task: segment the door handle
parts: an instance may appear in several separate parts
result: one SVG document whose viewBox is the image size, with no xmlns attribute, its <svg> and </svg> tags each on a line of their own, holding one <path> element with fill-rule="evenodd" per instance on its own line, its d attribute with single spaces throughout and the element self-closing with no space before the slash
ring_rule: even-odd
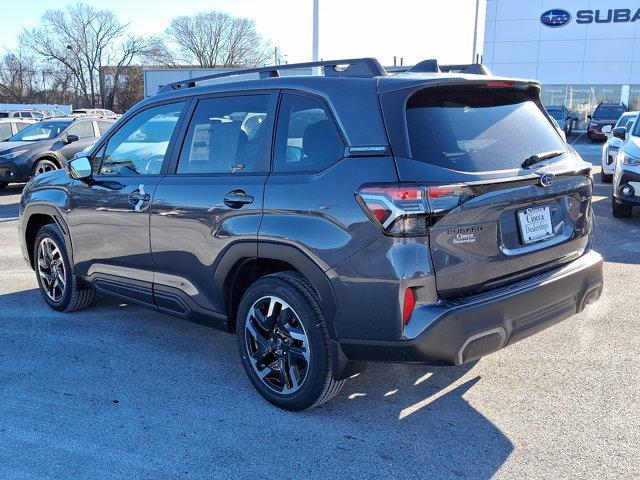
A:
<svg viewBox="0 0 640 480">
<path fill-rule="evenodd" d="M 234 190 L 226 194 L 223 200 L 226 205 L 232 208 L 240 208 L 244 205 L 253 203 L 254 197 L 246 194 L 245 190 Z"/>
<path fill-rule="evenodd" d="M 145 193 L 143 184 L 140 184 L 138 188 L 130 193 L 128 197 L 129 203 L 133 205 L 136 212 L 140 212 L 142 205 L 150 200 L 150 194 Z"/>
</svg>

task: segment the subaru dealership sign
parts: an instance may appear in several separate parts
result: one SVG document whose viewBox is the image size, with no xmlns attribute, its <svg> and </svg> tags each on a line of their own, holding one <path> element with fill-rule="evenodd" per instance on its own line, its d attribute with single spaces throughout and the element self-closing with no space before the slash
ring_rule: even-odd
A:
<svg viewBox="0 0 640 480">
<path fill-rule="evenodd" d="M 553 9 L 545 12 L 541 15 L 540 20 L 542 24 L 548 27 L 554 28 L 561 27 L 567 24 L 571 21 L 572 16 L 568 11 L 561 9 Z"/>
<path fill-rule="evenodd" d="M 594 23 L 598 24 L 613 23 L 622 23 L 635 22 L 640 20 L 640 9 L 634 10 L 626 8 L 618 8 L 614 9 L 585 9 L 576 11 L 576 24 L 589 24 Z M 553 28 L 561 27 L 569 24 L 572 19 L 572 14 L 566 10 L 558 8 L 545 11 L 539 18 L 542 24 L 548 27 Z"/>
</svg>

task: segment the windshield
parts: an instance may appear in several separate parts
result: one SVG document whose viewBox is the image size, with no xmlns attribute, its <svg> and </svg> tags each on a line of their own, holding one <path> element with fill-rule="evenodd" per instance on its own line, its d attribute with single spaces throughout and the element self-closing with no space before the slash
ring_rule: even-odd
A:
<svg viewBox="0 0 640 480">
<path fill-rule="evenodd" d="M 592 118 L 596 119 L 609 118 L 617 118 L 621 115 L 626 111 L 625 107 L 621 106 L 601 106 L 597 107 L 592 117 Z"/>
<path fill-rule="evenodd" d="M 552 117 L 558 121 L 564 121 L 565 119 L 562 109 L 547 109 L 547 111 L 551 117 Z"/>
<path fill-rule="evenodd" d="M 52 139 L 58 136 L 71 122 L 63 122 L 59 121 L 51 122 L 43 121 L 32 125 L 31 125 L 22 130 L 12 137 L 11 136 L 10 141 L 37 141 L 49 139 Z"/>
<path fill-rule="evenodd" d="M 406 115 L 410 146 L 413 159 L 457 171 L 476 172 L 519 168 L 524 160 L 533 155 L 551 151 L 567 151 L 558 133 L 540 109 L 528 96 L 509 89 L 494 89 L 472 86 L 463 88 L 446 86 L 426 88 L 415 93 L 408 101 Z"/>
<path fill-rule="evenodd" d="M 634 117 L 635 118 L 636 114 L 627 114 L 629 113 L 622 115 L 615 125 L 615 127 L 619 127 L 624 126 L 628 128 L 629 127 L 628 122 L 633 121 Z"/>
</svg>

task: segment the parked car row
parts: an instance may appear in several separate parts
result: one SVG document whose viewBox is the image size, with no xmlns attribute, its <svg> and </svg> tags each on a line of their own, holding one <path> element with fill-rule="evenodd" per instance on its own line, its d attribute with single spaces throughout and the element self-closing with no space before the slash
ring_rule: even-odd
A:
<svg viewBox="0 0 640 480">
<path fill-rule="evenodd" d="M 0 189 L 4 188 L 10 183 L 27 181 L 32 176 L 62 168 L 75 154 L 93 144 L 112 124 L 113 120 L 85 116 L 81 117 L 60 117 L 34 122 L 22 128 L 4 141 L 0 142 Z"/>
</svg>

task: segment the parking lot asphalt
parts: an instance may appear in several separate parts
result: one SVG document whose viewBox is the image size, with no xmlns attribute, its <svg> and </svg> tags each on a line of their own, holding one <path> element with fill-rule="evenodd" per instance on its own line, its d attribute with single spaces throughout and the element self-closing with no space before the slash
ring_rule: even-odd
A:
<svg viewBox="0 0 640 480">
<path fill-rule="evenodd" d="M 313 411 L 293 414 L 271 407 L 254 392 L 239 361 L 233 336 L 101 296 L 91 309 L 72 314 L 58 314 L 47 308 L 38 291 L 34 274 L 22 261 L 16 228 L 20 186 L 10 186 L 0 194 L 0 479 L 31 479 L 297 478 L 537 478 L 637 478 L 640 454 L 640 368 L 638 364 L 640 315 L 640 218 L 613 219 L 610 208 L 610 185 L 602 185 L 596 175 L 594 203 L 598 230 L 595 248 L 605 256 L 605 290 L 599 303 L 563 323 L 470 365 L 454 368 L 374 364 L 348 383 L 336 399 Z M 570 139 L 584 158 L 598 164 L 601 145 L 589 145 L 576 136 Z"/>
</svg>

